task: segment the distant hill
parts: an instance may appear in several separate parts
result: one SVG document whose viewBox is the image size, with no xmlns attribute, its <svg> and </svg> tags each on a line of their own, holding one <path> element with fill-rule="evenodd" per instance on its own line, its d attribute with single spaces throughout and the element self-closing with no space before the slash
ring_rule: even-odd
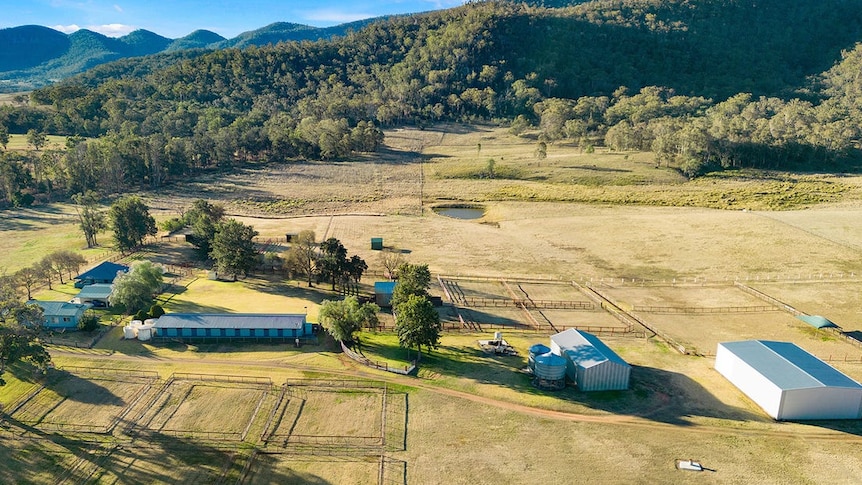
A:
<svg viewBox="0 0 862 485">
<path fill-rule="evenodd" d="M 340 36 L 386 17 L 382 17 L 322 28 L 293 23 L 279 22 L 241 34 L 233 39 L 227 39 L 211 31 L 197 30 L 182 38 L 170 39 L 146 30 L 137 30 L 123 37 L 113 38 L 84 29 L 68 35 L 47 27 L 31 25 L 0 29 L 0 44 L 3 48 L 0 52 L 0 92 L 11 92 L 34 89 L 85 71 L 101 64 L 126 58 L 194 49 L 211 49 L 242 48 L 275 44 L 280 42 L 325 39 Z"/>
<path fill-rule="evenodd" d="M 68 36 L 58 31 L 45 27 L 33 25 L 29 25 L 11 28 L 0 29 L 0 43 L 3 47 L 0 51 L 0 72 L 10 71 L 30 68 L 54 58 L 58 57 L 68 50 L 70 43 Z"/>
<path fill-rule="evenodd" d="M 228 40 L 218 34 L 207 30 L 197 30 L 186 36 L 175 40 L 164 50 L 167 52 L 172 52 L 180 50 L 207 48 L 214 45 Z"/>
</svg>

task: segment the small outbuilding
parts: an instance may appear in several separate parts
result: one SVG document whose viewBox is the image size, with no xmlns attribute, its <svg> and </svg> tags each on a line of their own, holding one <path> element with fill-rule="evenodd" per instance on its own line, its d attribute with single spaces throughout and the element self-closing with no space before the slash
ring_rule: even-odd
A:
<svg viewBox="0 0 862 485">
<path fill-rule="evenodd" d="M 96 283 L 90 285 L 84 286 L 74 298 L 72 302 L 82 304 L 90 304 L 96 307 L 106 307 L 110 306 L 109 300 L 113 290 L 113 284 Z"/>
<path fill-rule="evenodd" d="M 373 237 L 375 238 L 371 238 L 371 249 L 374 250 L 383 250 L 383 238 L 379 237 Z"/>
<path fill-rule="evenodd" d="M 92 307 L 88 304 L 81 304 L 59 301 L 46 301 L 30 300 L 26 303 L 39 305 L 42 309 L 44 314 L 43 326 L 50 329 L 76 330 L 78 325 L 86 310 Z"/>
<path fill-rule="evenodd" d="M 152 335 L 154 339 L 191 340 L 282 340 L 310 337 L 312 333 L 312 324 L 306 322 L 306 314 L 212 314 L 171 313 L 160 316 L 152 325 Z"/>
<path fill-rule="evenodd" d="M 575 329 L 569 329 L 551 336 L 551 352 L 566 359 L 566 374 L 581 391 L 627 390 L 629 386 L 631 366 L 594 335 Z"/>
<path fill-rule="evenodd" d="M 127 273 L 129 270 L 129 266 L 106 261 L 101 263 L 93 268 L 75 277 L 74 287 L 78 288 L 82 288 L 89 285 L 98 284 L 112 284 L 118 273 Z"/>
<path fill-rule="evenodd" d="M 802 420 L 857 419 L 862 418 L 862 385 L 793 343 L 759 340 L 719 343 L 717 347 L 715 369 L 764 410 L 768 415 L 777 420 Z"/>
<path fill-rule="evenodd" d="M 374 283 L 375 303 L 382 308 L 387 308 L 391 307 L 391 301 L 395 287 L 397 283 L 396 281 L 380 281 Z"/>
</svg>

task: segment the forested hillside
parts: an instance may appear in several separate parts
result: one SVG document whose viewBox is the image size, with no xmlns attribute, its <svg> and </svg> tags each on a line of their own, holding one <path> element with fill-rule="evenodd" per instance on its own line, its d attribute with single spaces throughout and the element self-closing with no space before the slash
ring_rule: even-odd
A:
<svg viewBox="0 0 862 485">
<path fill-rule="evenodd" d="M 862 38 L 862 0 L 738 0 L 620 0 L 592 2 L 554 9 L 507 2 L 475 2 L 456 9 L 378 21 L 338 39 L 160 56 L 112 63 L 31 95 L 34 106 L 0 109 L 0 124 L 15 133 L 34 131 L 103 138 L 77 143 L 59 160 L 53 187 L 69 194 L 91 187 L 107 172 L 114 178 L 102 190 L 157 185 L 204 170 L 229 167 L 254 160 L 284 161 L 299 157 L 340 158 L 352 152 L 375 150 L 381 139 L 380 127 L 445 121 L 492 121 L 511 125 L 515 132 L 538 126 L 544 143 L 566 139 L 584 145 L 605 144 L 614 149 L 653 149 L 658 161 L 692 176 L 714 169 L 740 167 L 846 170 L 857 166 L 861 120 L 858 98 L 859 53 L 854 44 Z M 840 65 L 842 49 L 849 53 Z"/>
</svg>

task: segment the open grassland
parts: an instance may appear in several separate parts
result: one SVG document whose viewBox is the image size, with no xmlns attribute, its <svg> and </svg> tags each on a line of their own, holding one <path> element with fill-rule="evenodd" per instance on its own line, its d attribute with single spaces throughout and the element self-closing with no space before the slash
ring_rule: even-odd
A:
<svg viewBox="0 0 862 485">
<path fill-rule="evenodd" d="M 145 194 L 160 218 L 172 216 L 199 196 L 222 204 L 269 239 L 311 228 L 320 240 L 333 236 L 368 262 L 370 271 L 382 272 L 378 252 L 370 250 L 370 237 L 383 237 L 385 246 L 458 282 L 464 292 L 479 298 L 590 301 L 572 282 L 592 286 L 663 333 L 709 355 L 719 341 L 760 338 L 792 341 L 862 381 L 862 349 L 827 332 L 816 331 L 782 310 L 727 311 L 768 305 L 733 286 L 736 279 L 806 313 L 824 315 L 848 330 L 858 329 L 862 226 L 858 224 L 862 178 L 852 176 L 773 174 L 761 180 L 746 172 L 686 181 L 639 153 L 584 153 L 574 146 L 550 145 L 547 159 L 534 159 L 535 140 L 514 138 L 500 129 L 441 129 L 389 131 L 389 151 L 355 164 L 299 163 L 280 167 L 258 166 L 235 175 L 201 178 L 191 185 Z M 856 483 L 862 468 L 860 422 L 775 423 L 715 370 L 713 358 L 681 355 L 662 339 L 639 333 L 602 335 L 602 339 L 634 367 L 629 391 L 586 393 L 570 388 L 555 393 L 534 388 L 524 370 L 530 345 L 548 342 L 548 331 L 531 332 L 526 312 L 515 307 L 441 307 L 441 319 L 460 324 L 457 314 L 481 324 L 511 326 L 502 335 L 518 352 L 517 357 L 485 354 L 476 343 L 498 330 L 446 332 L 437 350 L 424 349 L 417 376 L 402 377 L 366 368 L 346 358 L 327 338 L 316 345 L 164 344 L 122 340 L 122 328 L 115 328 L 90 349 L 55 349 L 56 364 L 148 370 L 165 379 L 177 372 L 198 372 L 266 378 L 277 384 L 299 378 L 344 379 L 360 376 L 386 381 L 403 396 L 400 415 L 387 403 L 385 483 Z M 166 398 L 138 423 L 136 440 L 116 447 L 79 434 L 27 442 L 32 435 L 15 426 L 0 435 L 0 453 L 9 458 L 0 469 L 0 482 L 57 483 L 65 477 L 80 483 L 379 483 L 380 449 L 320 454 L 283 446 L 285 434 L 306 435 L 312 440 L 382 435 L 382 400 L 376 392 L 295 392 L 276 408 L 276 395 L 238 387 L 214 387 L 206 383 L 173 387 Z M 312 321 L 328 291 L 270 275 L 256 275 L 238 282 L 209 281 L 200 271 L 160 299 L 170 311 L 299 312 L 307 306 Z M 65 208 L 65 223 L 53 225 L 35 209 L 17 223 L 2 214 L 4 255 L 32 246 L 36 260 L 59 240 L 39 248 L 57 230 L 77 231 Z M 599 307 L 592 310 L 530 309 L 530 315 L 560 328 L 623 325 Z M 394 332 L 362 333 L 364 355 L 401 367 L 416 356 L 400 347 Z M 0 398 L 4 408 L 37 388 L 39 377 L 16 365 Z M 429 211 L 431 204 L 483 203 L 486 215 L 475 221 L 450 219 Z M 180 242 L 153 245 L 144 256 L 174 263 L 189 260 L 187 248 Z M 240 432 L 252 421 L 247 443 L 226 446 L 200 437 L 210 430 Z M 673 469 L 678 458 L 694 458 L 715 471 L 696 475 Z M 273 440 L 261 447 L 265 417 L 283 409 Z M 90 417 L 101 424 L 117 414 L 117 407 L 105 406 L 105 414 Z M 402 439 L 390 440 L 391 424 L 401 419 Z M 104 387 L 108 393 L 128 402 L 124 388 Z M 724 313 L 697 312 L 720 307 Z M 444 294 L 436 282 L 431 293 Z M 495 174 L 486 173 L 492 158 Z"/>
<path fill-rule="evenodd" d="M 158 302 L 162 304 L 166 311 L 177 313 L 191 312 L 204 313 L 303 313 L 307 311 L 316 317 L 318 305 L 326 297 L 334 298 L 325 293 L 314 291 L 296 282 L 287 281 L 282 277 L 275 277 L 263 275 L 244 279 L 240 282 L 208 280 L 205 272 L 195 273 L 192 279 L 181 287 L 178 293 L 171 293 L 163 295 Z"/>
<path fill-rule="evenodd" d="M 299 457 L 289 454 L 260 453 L 255 456 L 248 475 L 242 483 L 253 484 L 329 484 L 347 483 L 359 485 L 367 485 L 378 484 L 381 457 Z M 393 467 L 384 483 L 405 483 L 404 472 L 399 473 L 397 468 Z"/>
<path fill-rule="evenodd" d="M 7 150 L 22 151 L 26 151 L 33 150 L 33 146 L 28 143 L 27 135 L 14 134 L 10 134 L 9 138 L 9 142 L 6 148 Z M 42 148 L 42 150 L 65 150 L 66 144 L 66 137 L 57 135 L 46 135 L 46 143 Z M 4 103 L 0 100 L 0 104 Z"/>
</svg>

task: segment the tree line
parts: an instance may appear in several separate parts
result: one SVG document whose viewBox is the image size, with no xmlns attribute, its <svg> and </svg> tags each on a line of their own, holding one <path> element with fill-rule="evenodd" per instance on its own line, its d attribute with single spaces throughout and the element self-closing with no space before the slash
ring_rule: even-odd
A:
<svg viewBox="0 0 862 485">
<path fill-rule="evenodd" d="M 210 170 L 229 170 L 243 164 L 260 161 L 286 162 L 307 158 L 335 159 L 379 148 L 383 128 L 406 124 L 422 125 L 442 121 L 488 121 L 542 129 L 543 144 L 569 138 L 585 145 L 606 144 L 615 149 L 654 150 L 658 162 L 694 175 L 720 167 L 844 169 L 858 165 L 860 117 L 856 97 L 846 95 L 857 78 L 840 73 L 853 71 L 858 48 L 840 54 L 862 38 L 862 0 L 709 2 L 610 0 L 552 9 L 505 1 L 473 2 L 458 8 L 379 21 L 334 40 L 290 42 L 273 46 L 221 50 L 174 58 L 130 59 L 102 66 L 59 84 L 32 92 L 29 105 L 13 104 L 0 107 L 0 133 L 49 133 L 69 136 L 65 151 L 34 150 L 0 154 L 0 204 L 25 206 L 34 197 L 64 197 L 91 189 L 107 193 L 159 186 Z"/>
</svg>

